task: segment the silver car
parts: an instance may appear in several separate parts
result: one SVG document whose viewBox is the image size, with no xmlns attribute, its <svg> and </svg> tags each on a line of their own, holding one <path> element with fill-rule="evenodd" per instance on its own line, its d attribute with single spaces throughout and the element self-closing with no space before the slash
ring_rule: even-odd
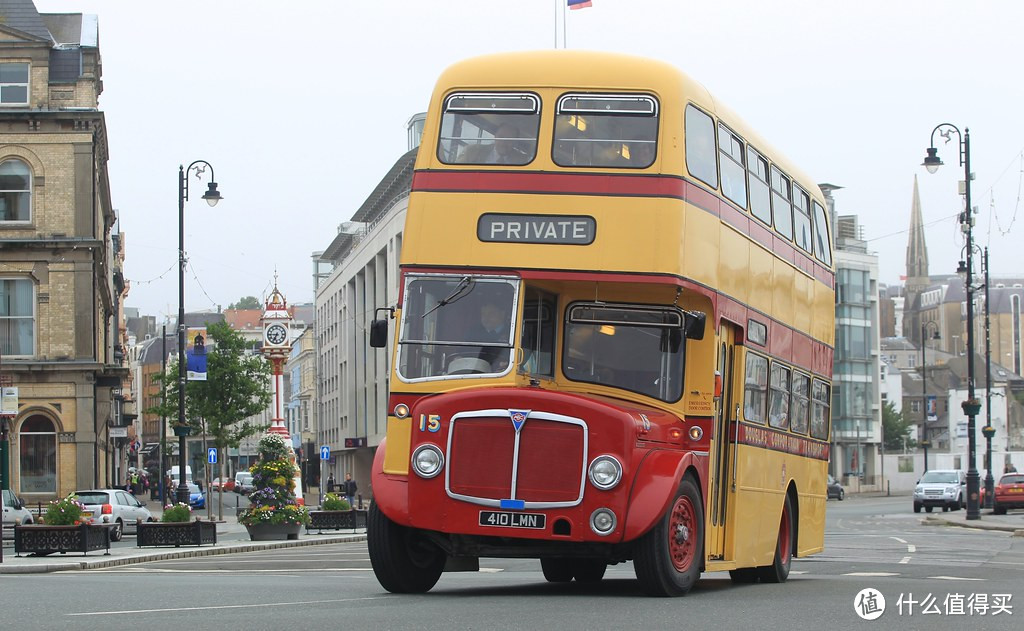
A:
<svg viewBox="0 0 1024 631">
<path fill-rule="evenodd" d="M 136 521 L 143 521 L 150 522 L 155 520 L 150 511 L 132 494 L 122 489 L 77 490 L 75 494 L 91 514 L 89 518 L 92 524 L 110 524 L 110 540 L 115 541 L 120 541 L 126 529 L 136 530 Z"/>
<path fill-rule="evenodd" d="M 960 470 L 942 470 L 934 469 L 926 472 L 918 482 L 915 488 L 913 496 L 913 508 L 915 513 L 919 513 L 922 507 L 929 513 L 936 507 L 941 507 L 944 512 L 951 510 L 958 510 L 966 506 L 966 474 Z"/>
</svg>

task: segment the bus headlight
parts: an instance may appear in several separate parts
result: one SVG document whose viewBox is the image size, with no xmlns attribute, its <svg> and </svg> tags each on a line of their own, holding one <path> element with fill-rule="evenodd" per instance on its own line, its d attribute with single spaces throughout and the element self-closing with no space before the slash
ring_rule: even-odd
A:
<svg viewBox="0 0 1024 631">
<path fill-rule="evenodd" d="M 604 508 L 599 508 L 593 512 L 590 518 L 590 526 L 595 533 L 601 536 L 606 536 L 612 533 L 616 527 L 617 521 L 615 514 L 610 509 Z"/>
<path fill-rule="evenodd" d="M 588 476 L 591 483 L 600 490 L 609 490 L 615 487 L 620 481 L 622 477 L 622 467 L 616 458 L 609 455 L 601 455 L 594 459 L 590 465 L 588 472 Z"/>
<path fill-rule="evenodd" d="M 425 444 L 417 447 L 412 456 L 411 463 L 416 473 L 421 477 L 427 479 L 433 478 L 439 474 L 443 467 L 444 459 L 442 452 L 438 447 L 432 444 Z"/>
</svg>

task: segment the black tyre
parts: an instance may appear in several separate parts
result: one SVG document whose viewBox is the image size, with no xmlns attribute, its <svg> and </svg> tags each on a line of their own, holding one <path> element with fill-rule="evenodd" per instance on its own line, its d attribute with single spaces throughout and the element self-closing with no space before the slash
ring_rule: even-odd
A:
<svg viewBox="0 0 1024 631">
<path fill-rule="evenodd" d="M 929 513 L 930 513 L 933 511 L 933 507 L 931 506 L 925 506 L 925 511 Z"/>
<path fill-rule="evenodd" d="M 119 518 L 109 530 L 109 534 L 110 540 L 114 542 L 118 542 L 122 540 L 124 527 L 122 522 Z"/>
<path fill-rule="evenodd" d="M 997 503 L 993 503 L 993 513 L 997 515 L 1005 515 L 1008 509 L 1004 506 L 1001 506 Z"/>
<path fill-rule="evenodd" d="M 605 574 L 608 566 L 605 561 L 598 559 L 574 559 L 571 564 L 573 576 L 577 582 L 585 584 L 592 584 L 600 582 Z"/>
<path fill-rule="evenodd" d="M 914 512 L 916 513 L 920 513 L 921 511 L 922 505 L 918 503 L 914 503 L 913 508 Z"/>
<path fill-rule="evenodd" d="M 842 489 L 841 488 L 839 492 L 838 499 L 839 501 L 843 501 L 845 497 L 845 491 Z"/>
<path fill-rule="evenodd" d="M 758 574 L 761 581 L 767 583 L 782 583 L 786 581 L 790 572 L 791 565 L 795 543 L 795 530 L 793 520 L 793 512 L 791 496 L 787 494 L 784 501 L 775 555 L 771 565 L 758 567 Z"/>
<path fill-rule="evenodd" d="M 375 574 L 382 587 L 393 593 L 422 593 L 430 590 L 439 579 L 444 567 L 446 558 L 444 553 L 418 531 L 395 523 L 382 513 L 374 502 L 370 508 L 367 521 L 367 540 L 370 559 Z"/>
<path fill-rule="evenodd" d="M 703 507 L 697 485 L 688 475 L 681 482 L 667 512 L 648 533 L 638 540 L 634 558 L 634 568 L 642 589 L 651 596 L 684 596 L 696 583 L 701 573 L 704 547 L 704 518 Z"/>
<path fill-rule="evenodd" d="M 563 558 L 542 558 L 541 563 L 543 575 L 548 582 L 559 583 L 566 583 L 571 581 L 573 577 L 573 568 L 569 559 Z"/>
</svg>

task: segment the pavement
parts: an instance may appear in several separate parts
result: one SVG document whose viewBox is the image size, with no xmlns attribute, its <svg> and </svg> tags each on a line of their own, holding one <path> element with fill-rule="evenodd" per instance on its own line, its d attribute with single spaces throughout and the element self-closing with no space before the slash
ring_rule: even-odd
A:
<svg viewBox="0 0 1024 631">
<path fill-rule="evenodd" d="M 225 519 L 217 522 L 217 543 L 212 545 L 180 547 L 153 547 L 139 548 L 134 545 L 135 534 L 126 532 L 119 543 L 112 542 L 108 555 L 102 549 L 85 554 L 78 553 L 54 554 L 40 557 L 29 555 L 15 556 L 13 540 L 3 539 L 3 559 L 0 563 L 0 574 L 41 573 L 106 568 L 152 561 L 247 552 L 281 548 L 362 541 L 366 540 L 365 528 L 339 531 L 309 531 L 303 528 L 297 540 L 252 542 L 244 525 L 238 523 L 233 508 L 229 511 L 225 506 Z M 157 502 L 149 502 L 147 506 L 156 518 L 160 518 L 162 511 Z M 205 520 L 206 511 L 202 509 L 196 512 Z"/>
<path fill-rule="evenodd" d="M 1024 512 L 1016 511 L 1011 511 L 1003 515 L 995 515 L 991 509 L 979 509 L 979 519 L 973 520 L 967 520 L 967 510 L 944 512 L 939 509 L 933 509 L 937 511 L 930 514 L 925 513 L 922 523 L 927 525 L 950 526 L 988 530 L 1011 532 L 1015 536 L 1024 537 Z"/>
</svg>

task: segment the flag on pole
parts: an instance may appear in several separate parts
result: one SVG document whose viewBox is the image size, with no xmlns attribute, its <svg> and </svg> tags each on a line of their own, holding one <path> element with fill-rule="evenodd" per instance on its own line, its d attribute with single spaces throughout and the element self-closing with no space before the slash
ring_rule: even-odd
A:
<svg viewBox="0 0 1024 631">
<path fill-rule="evenodd" d="M 593 6 L 591 0 L 568 0 L 568 6 L 570 10 L 575 10 L 589 7 Z"/>
</svg>

